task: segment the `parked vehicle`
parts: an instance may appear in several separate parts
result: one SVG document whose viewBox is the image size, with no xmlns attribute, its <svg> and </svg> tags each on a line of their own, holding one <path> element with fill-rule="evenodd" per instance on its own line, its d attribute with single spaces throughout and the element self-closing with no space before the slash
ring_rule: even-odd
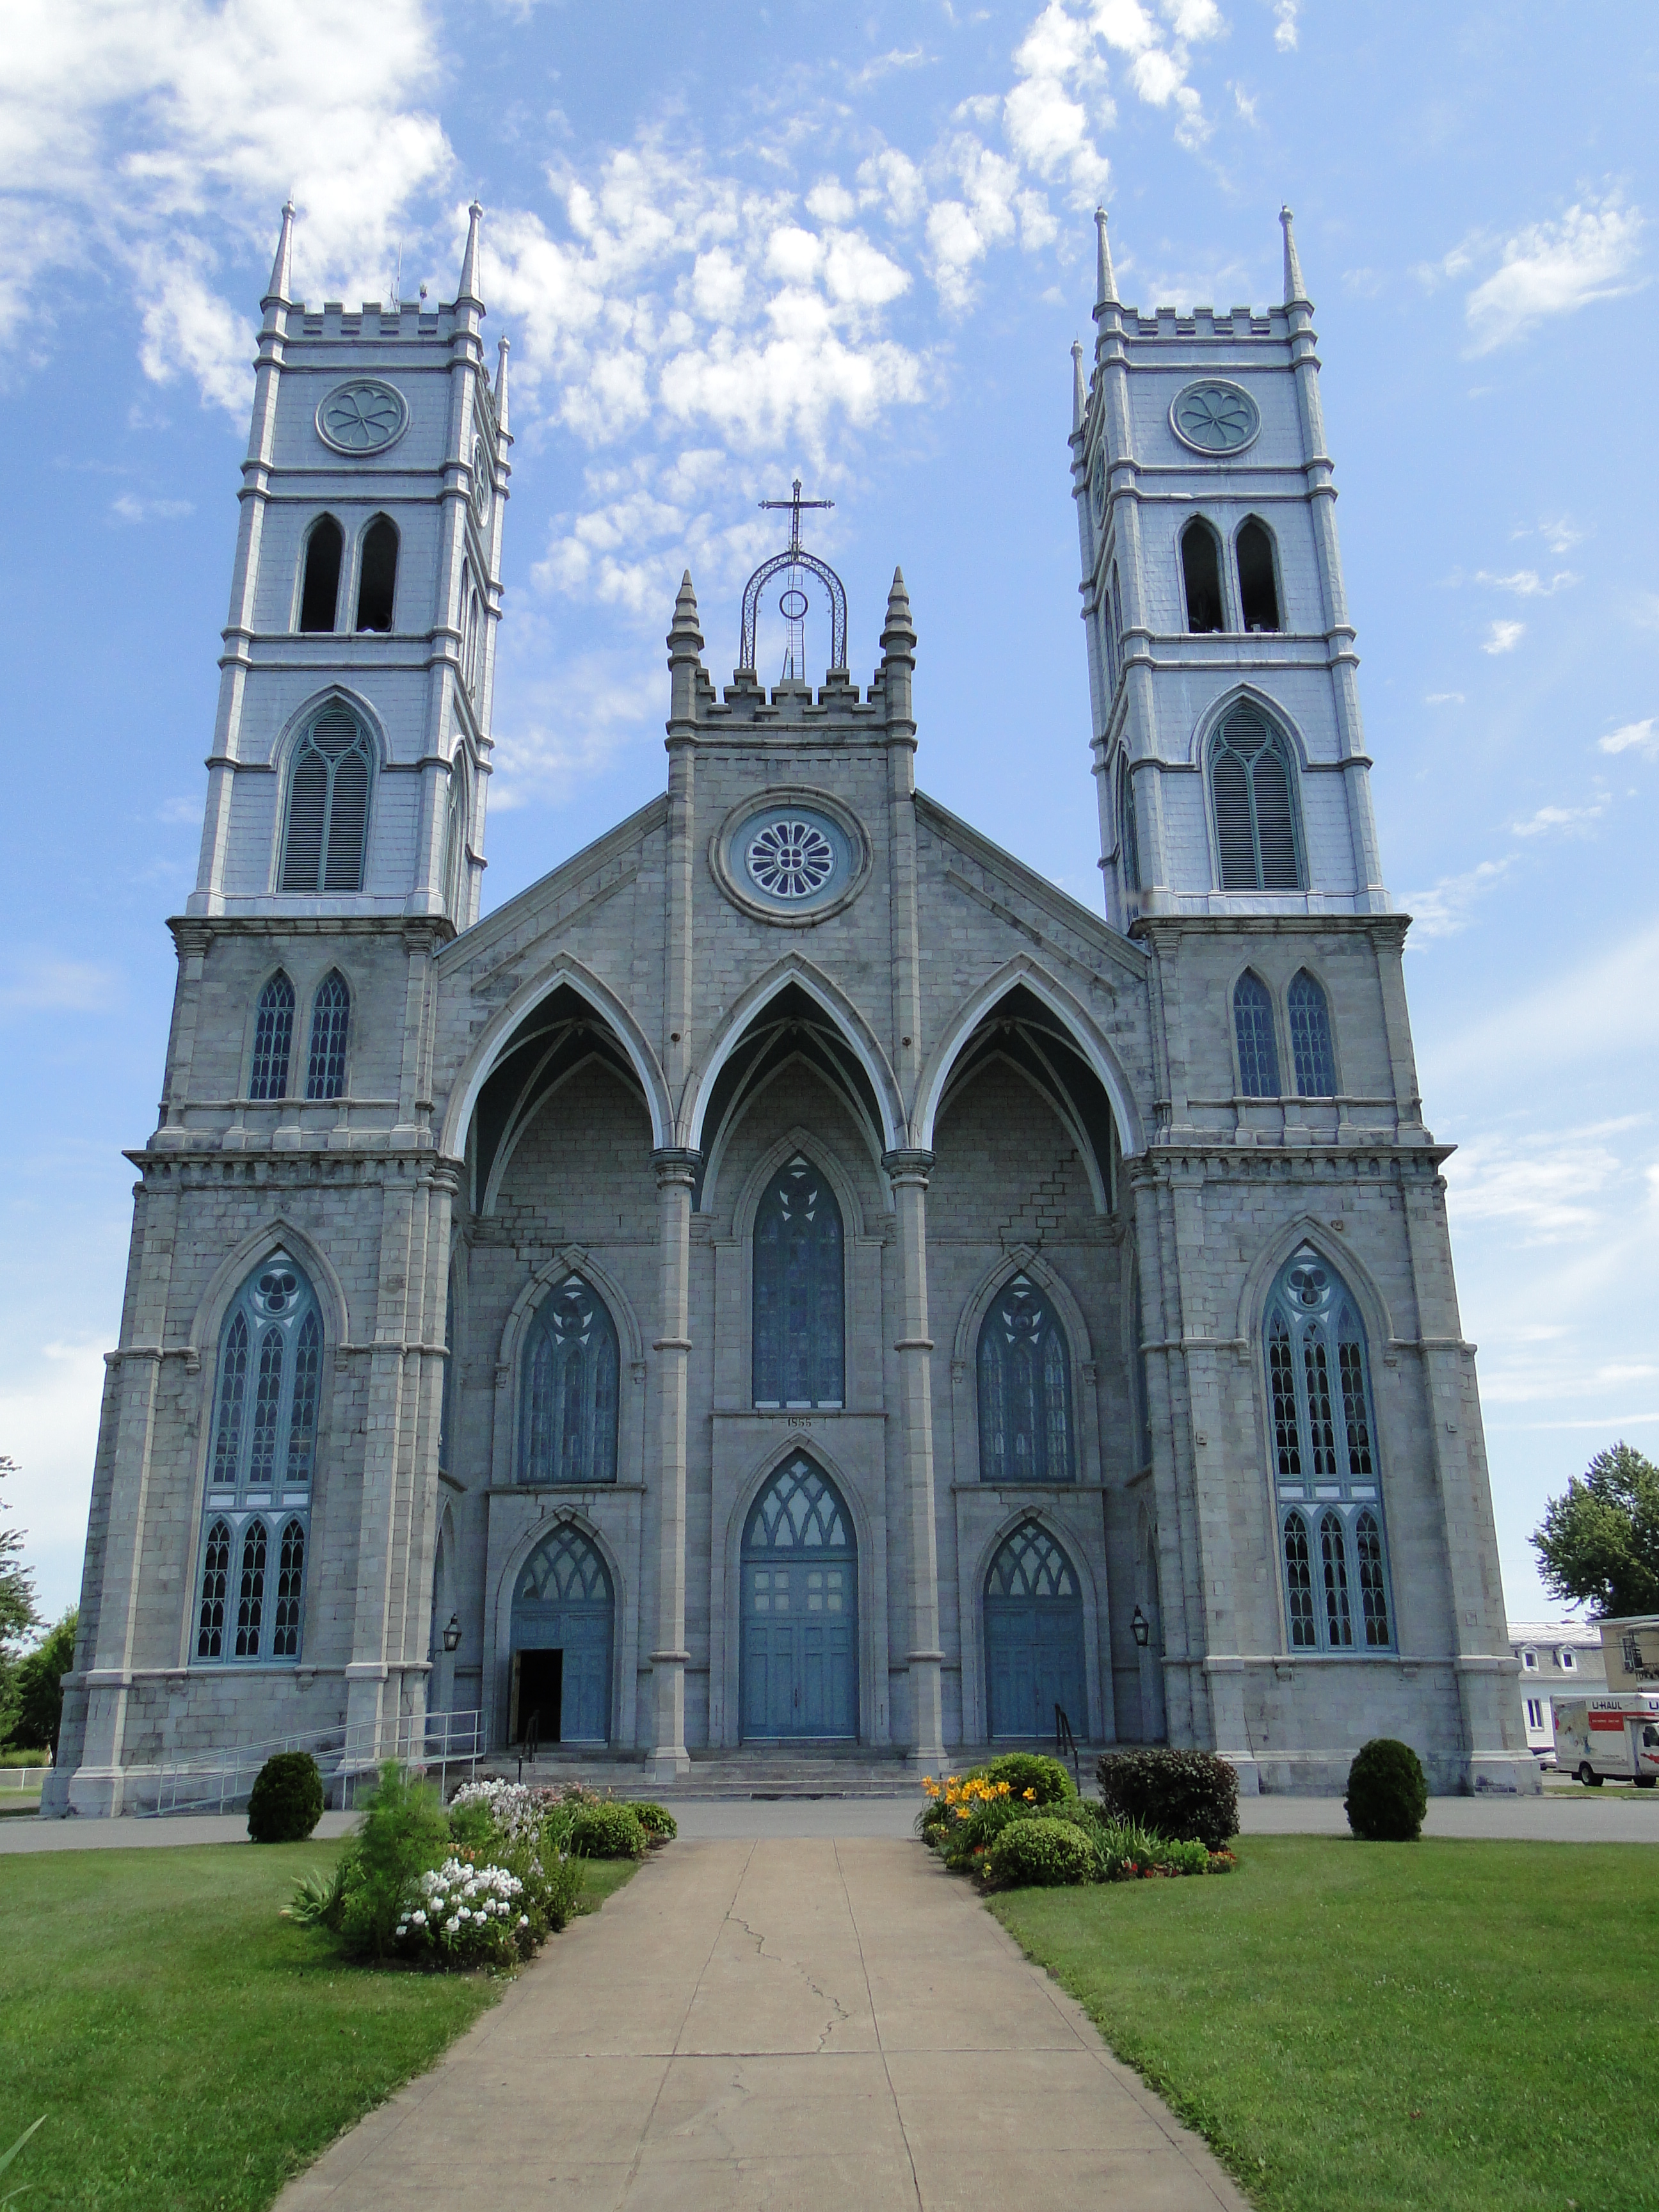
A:
<svg viewBox="0 0 1659 2212">
<path fill-rule="evenodd" d="M 1637 1692 L 1555 1701 L 1554 1717 L 1557 1761 L 1561 1771 L 1572 1772 L 1585 1786 L 1598 1787 L 1607 1778 L 1633 1781 L 1638 1788 L 1654 1789 L 1659 1783 L 1659 1693 Z"/>
</svg>

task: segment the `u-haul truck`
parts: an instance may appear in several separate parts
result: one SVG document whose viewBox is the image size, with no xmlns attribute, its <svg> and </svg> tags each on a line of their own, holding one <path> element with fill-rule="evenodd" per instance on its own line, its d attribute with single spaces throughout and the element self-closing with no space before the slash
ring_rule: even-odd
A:
<svg viewBox="0 0 1659 2212">
<path fill-rule="evenodd" d="M 1659 1781 L 1659 1692 L 1635 1692 L 1553 1701 L 1556 1752 L 1559 1771 L 1573 1773 L 1585 1785 L 1597 1788 L 1607 1778 L 1633 1781 L 1638 1788 L 1653 1789 Z"/>
</svg>

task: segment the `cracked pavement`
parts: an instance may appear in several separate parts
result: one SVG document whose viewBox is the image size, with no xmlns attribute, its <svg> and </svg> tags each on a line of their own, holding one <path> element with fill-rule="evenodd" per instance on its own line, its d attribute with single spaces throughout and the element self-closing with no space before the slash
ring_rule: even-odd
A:
<svg viewBox="0 0 1659 2212">
<path fill-rule="evenodd" d="M 277 2212 L 388 2212 L 439 2201 L 453 2212 L 514 2203 L 568 2212 L 676 2212 L 914 2208 L 939 2212 L 1073 2208 L 1078 2201 L 1152 2212 L 1246 2212 L 1245 2202 L 1205 2148 L 1103 2045 L 1079 2008 L 1023 1956 L 970 1891 L 912 1840 L 843 1838 L 680 1842 L 647 1863 L 625 1889 L 558 1938 L 436 2066 L 342 2138 L 278 2199 Z"/>
</svg>

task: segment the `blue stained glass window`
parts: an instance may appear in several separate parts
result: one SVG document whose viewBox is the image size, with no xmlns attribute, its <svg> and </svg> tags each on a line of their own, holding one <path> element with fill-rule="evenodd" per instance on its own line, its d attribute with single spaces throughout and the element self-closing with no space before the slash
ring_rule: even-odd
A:
<svg viewBox="0 0 1659 2212">
<path fill-rule="evenodd" d="M 202 1660 L 222 1657 L 232 1540 L 229 1523 L 220 1516 L 210 1523 L 204 1540 L 196 1656 Z"/>
<path fill-rule="evenodd" d="M 758 1407 L 840 1407 L 844 1401 L 843 1231 L 839 1208 L 827 1180 L 806 1158 L 797 1154 L 774 1179 L 757 1208 L 753 1237 L 753 1402 Z"/>
<path fill-rule="evenodd" d="M 282 1098 L 287 1095 L 295 1006 L 294 987 L 286 974 L 279 970 L 264 986 L 257 1006 L 255 1035 L 248 1096 L 256 1100 Z"/>
<path fill-rule="evenodd" d="M 350 1000 L 349 988 L 337 969 L 326 975 L 314 994 L 306 1096 L 308 1100 L 324 1101 L 341 1098 L 345 1090 L 346 1050 Z"/>
<path fill-rule="evenodd" d="M 534 1483 L 611 1483 L 616 1480 L 619 1357 L 616 1329 L 604 1302 L 581 1275 L 573 1273 L 552 1290 L 538 1307 L 531 1328 L 525 1357 L 520 1480 Z"/>
<path fill-rule="evenodd" d="M 1234 1013 L 1242 1094 L 1252 1097 L 1276 1097 L 1281 1095 L 1272 998 L 1263 982 L 1249 970 L 1239 980 L 1234 993 Z"/>
<path fill-rule="evenodd" d="M 1006 1285 L 981 1325 L 978 1350 L 981 1480 L 1004 1484 L 1068 1481 L 1074 1477 L 1069 1352 L 1063 1330 L 1048 1297 L 1023 1272 Z"/>
<path fill-rule="evenodd" d="M 273 1657 L 298 1657 L 307 1533 L 302 1521 L 292 1517 L 283 1528 L 279 1557 L 276 1609 L 273 1620 L 272 1652 Z"/>
<path fill-rule="evenodd" d="M 1336 1083 L 1328 1008 L 1325 993 L 1318 982 L 1304 969 L 1292 981 L 1286 996 L 1297 1093 L 1305 1097 L 1329 1097 L 1335 1095 Z"/>
</svg>

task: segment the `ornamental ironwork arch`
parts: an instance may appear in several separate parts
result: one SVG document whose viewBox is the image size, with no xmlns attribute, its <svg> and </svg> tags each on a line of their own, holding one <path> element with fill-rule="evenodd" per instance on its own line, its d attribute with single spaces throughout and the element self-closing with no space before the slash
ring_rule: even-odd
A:
<svg viewBox="0 0 1659 2212">
<path fill-rule="evenodd" d="M 756 632 L 760 592 L 774 576 L 789 569 L 805 569 L 824 584 L 830 599 L 832 636 L 831 672 L 845 672 L 847 666 L 847 610 L 844 587 L 834 571 L 815 556 L 798 548 L 771 557 L 753 573 L 744 588 L 740 669 L 752 673 L 756 659 Z"/>
</svg>

